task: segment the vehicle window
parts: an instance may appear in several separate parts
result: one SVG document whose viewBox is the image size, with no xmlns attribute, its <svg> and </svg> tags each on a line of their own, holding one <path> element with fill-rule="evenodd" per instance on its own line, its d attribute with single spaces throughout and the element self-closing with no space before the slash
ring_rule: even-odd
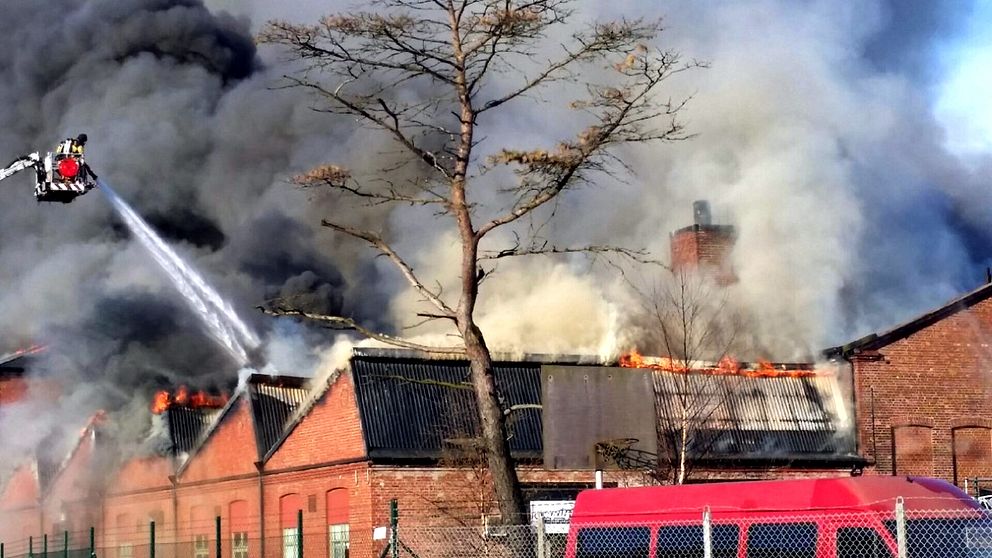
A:
<svg viewBox="0 0 992 558">
<path fill-rule="evenodd" d="M 783 523 L 779 524 L 753 524 L 748 528 L 747 547 L 747 558 L 814 558 L 816 553 L 817 527 L 815 523 Z"/>
<path fill-rule="evenodd" d="M 615 528 L 583 528 L 578 531 L 577 538 L 577 558 L 648 558 L 650 541 L 650 529 L 646 527 L 631 527 L 623 528 L 617 527 Z"/>
<path fill-rule="evenodd" d="M 906 521 L 907 553 L 911 558 L 971 558 L 992 556 L 992 521 L 986 519 L 953 518 L 955 519 L 912 519 Z M 893 537 L 897 536 L 896 521 L 890 520 L 885 522 L 887 528 Z"/>
<path fill-rule="evenodd" d="M 679 526 L 663 527 L 659 529 L 656 558 L 703 558 L 704 554 L 703 537 L 703 528 L 700 524 L 695 526 Z M 711 538 L 712 558 L 736 558 L 737 554 L 739 528 L 735 525 L 712 525 L 711 530 Z"/>
<path fill-rule="evenodd" d="M 891 558 L 892 554 L 879 534 L 875 529 L 862 527 L 856 528 L 838 528 L 836 536 L 837 558 Z"/>
</svg>

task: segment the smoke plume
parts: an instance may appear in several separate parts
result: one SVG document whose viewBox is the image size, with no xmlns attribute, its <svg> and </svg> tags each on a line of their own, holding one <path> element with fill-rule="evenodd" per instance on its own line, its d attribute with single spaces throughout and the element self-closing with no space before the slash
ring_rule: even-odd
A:
<svg viewBox="0 0 992 558">
<path fill-rule="evenodd" d="M 717 221 L 737 226 L 734 298 L 753 318 L 750 334 L 767 359 L 809 358 L 822 348 L 895 323 L 976 285 L 990 256 L 992 215 L 987 199 L 988 156 L 965 160 L 944 148 L 944 131 L 933 116 L 933 86 L 942 74 L 930 55 L 937 38 L 953 36 L 959 11 L 928 3 L 935 18 L 909 17 L 924 3 L 872 2 L 849 6 L 827 1 L 760 0 L 667 6 L 663 15 L 652 2 L 618 1 L 607 4 L 581 1 L 575 20 L 665 15 L 668 27 L 658 43 L 710 62 L 712 68 L 678 75 L 663 94 L 693 97 L 685 119 L 695 138 L 681 143 L 643 146 L 620 153 L 636 173 L 622 183 L 609 177 L 566 198 L 542 233 L 558 245 L 623 244 L 667 254 L 669 232 L 691 222 L 691 201 L 709 198 Z M 270 16 L 300 21 L 350 6 L 337 2 L 294 2 L 291 14 L 280 3 L 178 0 L 11 1 L 0 24 L 0 151 L 11 159 L 85 131 L 90 136 L 87 157 L 93 168 L 159 230 L 272 342 L 272 358 L 290 367 L 314 368 L 328 339 L 324 332 L 263 317 L 252 307 L 274 297 L 290 298 L 314 312 L 345 314 L 378 329 L 451 341 L 437 324 L 406 330 L 420 304 L 385 260 L 319 226 L 321 216 L 377 224 L 425 277 L 453 292 L 458 253 L 445 224 L 435 227 L 430 215 L 349 208 L 286 185 L 286 177 L 323 162 L 345 163 L 357 173 L 376 173 L 395 151 L 382 136 L 310 109 L 318 101 L 297 90 L 273 89 L 287 69 L 268 51 L 257 51 L 250 36 Z M 98 191 L 65 206 L 35 205 L 27 175 L 5 180 L 0 247 L 0 342 L 8 347 L 42 340 L 52 347 L 35 373 L 67 378 L 80 387 L 68 394 L 46 425 L 35 421 L 36 441 L 60 424 L 79 424 L 84 410 L 103 407 L 138 413 L 155 389 L 186 383 L 220 389 L 237 382 L 237 369 L 208 338 L 148 257 L 129 237 Z M 556 261 L 524 260 L 492 267 L 482 289 L 481 322 L 495 350 L 614 354 L 638 342 L 627 333 L 635 300 L 610 266 L 595 266 L 579 258 Z M 561 83 L 542 97 L 550 103 L 520 102 L 516 118 L 486 123 L 483 152 L 505 147 L 548 146 L 577 132 L 560 100 L 573 98 L 577 83 Z M 0 445 L 19 435 L 24 448 L 33 442 L 21 432 L 0 427 Z M 0 426 L 15 413 L 32 417 L 27 411 L 0 410 Z"/>
</svg>

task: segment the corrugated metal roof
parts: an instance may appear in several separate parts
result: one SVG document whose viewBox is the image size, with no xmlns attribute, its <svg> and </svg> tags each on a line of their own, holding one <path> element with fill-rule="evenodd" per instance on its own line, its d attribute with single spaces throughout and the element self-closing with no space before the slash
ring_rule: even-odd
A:
<svg viewBox="0 0 992 558">
<path fill-rule="evenodd" d="M 469 382 L 469 367 L 466 361 L 379 357 L 355 355 L 351 364 L 362 425 L 370 457 L 393 458 L 439 458 L 446 440 L 470 438 L 478 435 L 477 404 Z M 540 363 L 501 362 L 495 364 L 497 388 L 508 405 L 541 404 Z M 540 457 L 542 425 L 540 408 L 513 410 L 509 423 L 511 452 L 518 457 Z"/>
<path fill-rule="evenodd" d="M 678 425 L 684 416 L 689 417 L 696 432 L 695 441 L 697 450 L 712 458 L 813 457 L 828 455 L 853 455 L 855 451 L 847 402 L 843 399 L 837 377 L 832 375 L 804 377 L 755 377 L 700 374 L 683 374 L 655 370 L 654 377 L 660 436 L 679 429 Z"/>
<path fill-rule="evenodd" d="M 201 436 L 219 413 L 221 409 L 209 408 L 199 408 L 177 405 L 172 405 L 165 411 L 172 452 L 175 454 L 186 453 L 192 450 L 197 444 Z"/>
<path fill-rule="evenodd" d="M 308 391 L 305 378 L 284 376 L 253 375 L 249 381 L 249 389 L 259 459 L 263 458 L 271 447 L 280 439 L 294 413 L 306 399 Z"/>
</svg>

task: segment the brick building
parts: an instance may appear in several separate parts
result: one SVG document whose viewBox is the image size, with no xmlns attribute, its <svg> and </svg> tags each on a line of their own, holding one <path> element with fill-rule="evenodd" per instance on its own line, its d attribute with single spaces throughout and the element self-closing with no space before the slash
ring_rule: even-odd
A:
<svg viewBox="0 0 992 558">
<path fill-rule="evenodd" d="M 308 555 L 332 556 L 345 539 L 354 555 L 373 556 L 384 543 L 372 540 L 373 527 L 387 525 L 388 501 L 397 499 L 406 524 L 444 526 L 479 524 L 497 511 L 476 445 L 475 399 L 465 382 L 469 370 L 465 361 L 436 359 L 405 351 L 357 349 L 348 369 L 312 383 L 299 378 L 253 375 L 221 409 L 174 404 L 152 418 L 151 433 L 138 450 L 116 447 L 99 420 L 91 421 L 70 453 L 54 468 L 38 459 L 18 470 L 0 497 L 0 533 L 11 555 L 23 549 L 25 536 L 61 540 L 60 532 L 69 531 L 74 542 L 85 540 L 87 525 L 96 526 L 97 546 L 113 550 L 119 558 L 136 558 L 149 536 L 149 522 L 155 521 L 158 544 L 180 544 L 196 557 L 214 549 L 214 517 L 222 517 L 222 537 L 233 556 L 279 556 L 295 534 L 298 510 L 302 510 Z M 594 484 L 594 469 L 605 466 L 607 484 L 646 482 L 639 472 L 618 470 L 595 453 L 603 440 L 632 439 L 636 450 L 658 449 L 658 424 L 672 395 L 667 371 L 593 366 L 579 358 L 535 359 L 497 363 L 497 381 L 510 414 L 510 444 L 528 500 L 566 499 Z M 836 403 L 837 377 L 773 375 L 739 377 L 742 388 L 719 421 L 729 433 L 700 474 L 709 478 L 843 475 L 862 462 L 850 441 L 841 436 Z"/>
<path fill-rule="evenodd" d="M 859 450 L 872 463 L 871 472 L 879 474 L 910 474 L 941 477 L 964 487 L 965 479 L 992 477 L 992 299 L 992 284 L 987 284 L 915 319 L 886 331 L 872 334 L 846 345 L 828 350 L 826 355 L 850 366 L 854 380 Z"/>
<path fill-rule="evenodd" d="M 93 525 L 98 545 L 115 558 L 141 558 L 154 520 L 158 543 L 173 545 L 198 558 L 209 556 L 216 542 L 214 518 L 221 517 L 221 541 L 232 558 L 285 556 L 301 509 L 308 557 L 342 558 L 346 547 L 354 556 L 373 557 L 384 543 L 372 538 L 373 528 L 387 524 L 388 501 L 397 498 L 405 525 L 476 525 L 497 511 L 476 443 L 476 408 L 465 362 L 394 350 L 359 349 L 353 354 L 349 368 L 315 380 L 284 376 L 252 375 L 222 407 L 172 404 L 150 419 L 150 435 L 137 447 L 119 447 L 97 415 L 83 430 L 70 452 L 56 455 L 41 453 L 15 470 L 0 493 L 0 538 L 11 557 L 27 550 L 27 537 L 57 539 L 67 530 L 77 548 Z M 666 426 L 678 413 L 674 403 L 685 386 L 722 392 L 722 406 L 699 424 L 708 450 L 699 453 L 693 476 L 696 480 L 873 474 L 925 474 L 963 483 L 965 478 L 992 477 L 992 421 L 988 421 L 992 285 L 987 285 L 910 322 L 826 352 L 828 363 L 738 364 L 729 373 L 720 362 L 694 370 L 689 384 L 673 381 L 686 375 L 663 365 L 634 368 L 605 367 L 577 356 L 498 361 L 497 382 L 509 418 L 510 444 L 528 500 L 564 500 L 593 484 L 595 468 L 606 468 L 607 485 L 649 482 L 645 469 L 663 469 L 666 458 Z M 724 261 L 732 248 L 732 229 L 714 229 L 704 213 L 693 226 L 673 234 L 673 263 L 733 274 Z"/>
</svg>

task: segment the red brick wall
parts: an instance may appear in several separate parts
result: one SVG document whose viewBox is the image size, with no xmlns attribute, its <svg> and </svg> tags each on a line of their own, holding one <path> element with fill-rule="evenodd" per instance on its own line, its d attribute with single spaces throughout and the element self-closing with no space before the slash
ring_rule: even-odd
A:
<svg viewBox="0 0 992 558">
<path fill-rule="evenodd" d="M 40 533 L 41 525 L 41 515 L 39 501 L 39 491 L 34 469 L 31 464 L 26 464 L 17 468 L 10 477 L 0 499 L 0 541 L 4 541 L 9 554 L 20 553 L 22 544 L 27 545 L 27 537 Z"/>
<path fill-rule="evenodd" d="M 327 492 L 333 490 L 346 490 L 348 509 L 346 514 L 351 536 L 350 555 L 357 558 L 374 558 L 372 541 L 371 478 L 366 461 L 304 470 L 282 470 L 268 473 L 265 478 L 265 528 L 267 539 L 266 556 L 273 558 L 281 556 L 281 548 L 277 547 L 281 534 L 280 505 L 288 495 L 298 495 L 302 502 L 305 539 L 305 555 L 315 557 L 326 558 L 328 554 L 327 540 L 328 526 Z M 341 522 L 342 510 L 332 510 L 330 519 Z M 295 510 L 289 509 L 290 514 L 295 518 Z"/>
<path fill-rule="evenodd" d="M 273 470 L 302 465 L 327 463 L 348 459 L 360 458 L 366 455 L 364 442 L 352 378 L 350 373 L 342 373 L 303 419 L 297 425 L 294 430 L 266 463 L 266 469 Z"/>
<path fill-rule="evenodd" d="M 917 426 L 907 425 L 894 427 L 893 432 L 893 447 L 892 452 L 894 456 L 893 473 L 900 475 L 929 476 L 933 474 L 934 467 L 933 456 L 933 436 L 932 429 L 928 426 Z"/>
<path fill-rule="evenodd" d="M 984 476 L 988 469 L 988 464 L 992 462 L 992 430 L 986 427 L 962 427 L 954 429 L 952 433 L 954 460 L 954 474 L 956 483 L 963 485 L 964 479 Z"/>
<path fill-rule="evenodd" d="M 249 403 L 246 397 L 242 396 L 234 404 L 234 408 L 228 410 L 227 415 L 211 434 L 204 445 L 192 456 L 180 479 L 183 484 L 235 476 L 255 474 L 257 470 L 254 465 L 258 457 Z"/>
<path fill-rule="evenodd" d="M 108 489 L 113 493 L 125 493 L 135 491 L 158 489 L 168 489 L 172 487 L 168 477 L 173 473 L 173 467 L 170 459 L 162 456 L 138 456 L 126 460 L 119 468 L 109 484 Z"/>
<path fill-rule="evenodd" d="M 882 348 L 875 354 L 864 354 L 853 358 L 858 427 L 859 452 L 877 462 L 873 471 L 882 474 L 913 472 L 936 476 L 963 485 L 964 474 L 955 475 L 953 431 L 962 427 L 989 426 L 992 397 L 992 348 L 992 300 L 985 300 L 966 310 L 961 311 L 903 339 Z M 981 463 L 965 457 L 967 476 L 992 477 L 992 459 Z M 968 450 L 977 455 L 990 450 L 984 447 Z M 929 438 L 921 427 L 931 428 Z M 894 464 L 894 451 L 898 454 Z"/>
<path fill-rule="evenodd" d="M 726 283 L 734 281 L 734 276 L 729 257 L 734 245 L 732 228 L 720 226 L 693 226 L 676 231 L 671 237 L 671 263 L 674 270 L 708 269 L 716 272 L 719 281 Z"/>
</svg>

